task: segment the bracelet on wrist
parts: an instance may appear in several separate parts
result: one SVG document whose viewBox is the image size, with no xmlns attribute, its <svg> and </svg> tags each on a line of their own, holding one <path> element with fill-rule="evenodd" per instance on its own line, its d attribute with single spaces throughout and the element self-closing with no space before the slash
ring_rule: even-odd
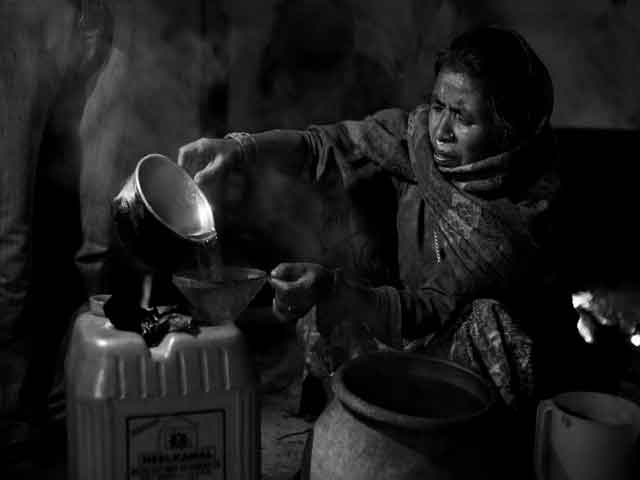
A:
<svg viewBox="0 0 640 480">
<path fill-rule="evenodd" d="M 246 132 L 230 132 L 223 137 L 226 139 L 230 139 L 235 141 L 239 144 L 242 157 L 250 162 L 255 159 L 257 152 L 257 148 L 256 143 L 254 137 L 250 134 Z"/>
</svg>

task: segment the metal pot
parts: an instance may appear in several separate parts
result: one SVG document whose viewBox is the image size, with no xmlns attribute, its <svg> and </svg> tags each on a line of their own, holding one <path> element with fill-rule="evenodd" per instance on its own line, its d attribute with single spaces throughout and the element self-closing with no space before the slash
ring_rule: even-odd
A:
<svg viewBox="0 0 640 480">
<path fill-rule="evenodd" d="M 206 257 L 205 252 L 214 246 L 217 237 L 212 209 L 207 199 L 199 187 L 186 171 L 167 157 L 159 154 L 149 154 L 139 160 L 134 171 L 112 203 L 112 213 L 117 237 L 125 248 L 143 268 L 153 271 L 172 272 L 186 265 L 192 265 L 200 259 Z"/>
</svg>

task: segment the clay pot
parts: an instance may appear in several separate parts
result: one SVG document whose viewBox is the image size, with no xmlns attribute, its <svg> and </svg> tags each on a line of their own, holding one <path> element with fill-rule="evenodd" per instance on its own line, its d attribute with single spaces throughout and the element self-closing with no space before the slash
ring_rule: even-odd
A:
<svg viewBox="0 0 640 480">
<path fill-rule="evenodd" d="M 302 472 L 312 480 L 428 479 L 432 480 L 499 478 L 504 449 L 493 440 L 500 437 L 502 408 L 494 388 L 475 373 L 449 362 L 418 355 L 392 352 L 378 352 L 351 360 L 343 365 L 334 376 L 334 398 L 316 422 L 313 432 L 309 472 Z"/>
</svg>

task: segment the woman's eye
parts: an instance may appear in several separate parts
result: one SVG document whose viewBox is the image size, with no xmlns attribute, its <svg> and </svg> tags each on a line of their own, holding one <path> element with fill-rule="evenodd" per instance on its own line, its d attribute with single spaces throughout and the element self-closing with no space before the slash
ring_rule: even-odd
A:
<svg viewBox="0 0 640 480">
<path fill-rule="evenodd" d="M 431 111 L 440 112 L 443 110 L 443 105 L 438 103 L 431 103 L 430 106 Z"/>
<path fill-rule="evenodd" d="M 473 122 L 470 118 L 466 116 L 461 114 L 457 114 L 456 117 L 457 120 L 460 124 L 464 126 L 468 126 L 472 125 Z"/>
</svg>

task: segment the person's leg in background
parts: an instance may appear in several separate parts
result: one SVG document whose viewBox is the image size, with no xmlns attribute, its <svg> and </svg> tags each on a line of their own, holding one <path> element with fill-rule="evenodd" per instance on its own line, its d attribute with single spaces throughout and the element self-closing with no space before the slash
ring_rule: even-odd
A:
<svg viewBox="0 0 640 480">
<path fill-rule="evenodd" d="M 49 121 L 44 135 L 36 193 L 36 215 L 34 219 L 34 257 L 35 263 L 34 298 L 45 307 L 44 335 L 38 337 L 38 362 L 34 362 L 34 374 L 27 378 L 32 397 L 40 402 L 37 407 L 46 426 L 44 441 L 62 448 L 66 444 L 64 386 L 64 364 L 70 331 L 79 310 L 86 299 L 89 286 L 77 268 L 75 257 L 82 238 L 80 218 L 79 185 L 82 158 L 80 124 L 88 100 L 95 88 L 96 81 L 110 55 L 114 27 L 111 9 L 107 0 L 80 0 L 77 4 L 74 38 L 77 46 L 71 64 L 52 107 Z M 61 449 L 51 449 L 50 458 L 56 462 L 55 455 Z"/>
<path fill-rule="evenodd" d="M 75 206 L 77 202 L 77 126 L 93 73 L 99 67 L 103 39 L 89 22 L 95 22 L 87 10 L 88 5 L 102 2 L 78 0 L 43 0 L 38 2 L 17 2 L 0 1 L 0 31 L 4 37 L 0 43 L 0 100 L 4 103 L 0 120 L 0 317 L 0 457 L 10 459 L 0 467 L 9 471 L 13 464 L 35 460 L 33 444 L 43 440 L 41 433 L 47 421 L 47 396 L 54 372 L 55 358 L 71 312 L 77 307 L 82 288 L 73 268 L 73 237 L 79 230 Z"/>
<path fill-rule="evenodd" d="M 35 183 L 42 138 L 50 109 L 69 64 L 72 48 L 73 26 L 76 10 L 68 0 L 49 0 L 35 3 L 0 1 L 0 115 L 0 448 L 4 456 L 10 454 L 11 448 L 30 438 L 31 403 L 24 388 L 27 371 L 31 369 L 30 361 L 39 353 L 32 348 L 39 333 L 37 319 L 32 317 L 35 308 L 27 308 L 31 297 L 34 196 Z"/>
</svg>

